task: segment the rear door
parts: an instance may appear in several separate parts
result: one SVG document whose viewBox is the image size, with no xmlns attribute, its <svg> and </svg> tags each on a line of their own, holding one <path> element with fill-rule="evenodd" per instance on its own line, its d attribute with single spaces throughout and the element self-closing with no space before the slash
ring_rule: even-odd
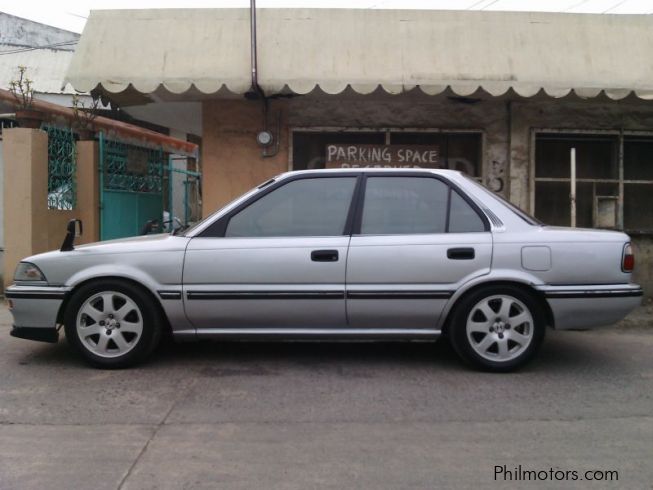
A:
<svg viewBox="0 0 653 490">
<path fill-rule="evenodd" d="M 364 179 L 362 205 L 358 211 L 348 257 L 346 285 L 348 320 L 351 328 L 435 328 L 444 307 L 458 286 L 473 277 L 489 273 L 492 253 L 492 240 L 488 221 L 464 194 L 436 175 L 426 173 L 422 175 L 396 174 L 368 174 Z"/>
<path fill-rule="evenodd" d="M 253 198 L 191 240 L 187 248 L 183 276 L 186 314 L 200 334 L 207 329 L 289 328 L 346 327 L 344 289 L 345 271 L 351 216 L 349 212 L 358 178 L 355 174 L 335 174 L 328 176 L 286 179 Z"/>
</svg>

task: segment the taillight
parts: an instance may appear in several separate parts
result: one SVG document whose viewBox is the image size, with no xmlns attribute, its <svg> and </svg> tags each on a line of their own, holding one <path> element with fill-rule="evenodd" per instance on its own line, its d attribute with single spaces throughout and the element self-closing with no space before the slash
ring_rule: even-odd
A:
<svg viewBox="0 0 653 490">
<path fill-rule="evenodd" d="M 624 247 L 623 251 L 622 266 L 622 272 L 632 272 L 634 268 L 635 264 L 635 259 L 631 243 L 627 243 Z"/>
</svg>

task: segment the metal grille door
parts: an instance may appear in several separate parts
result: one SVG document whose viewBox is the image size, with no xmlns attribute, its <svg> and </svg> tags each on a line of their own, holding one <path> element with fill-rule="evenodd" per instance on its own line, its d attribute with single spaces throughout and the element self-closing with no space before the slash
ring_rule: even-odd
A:
<svg viewBox="0 0 653 490">
<path fill-rule="evenodd" d="M 100 134 L 100 197 L 101 217 L 100 237 L 104 240 L 139 235 L 147 221 L 161 221 L 164 207 L 163 184 L 163 173 L 166 156 L 162 149 L 155 149 L 138 146 L 106 138 L 103 134 Z"/>
</svg>

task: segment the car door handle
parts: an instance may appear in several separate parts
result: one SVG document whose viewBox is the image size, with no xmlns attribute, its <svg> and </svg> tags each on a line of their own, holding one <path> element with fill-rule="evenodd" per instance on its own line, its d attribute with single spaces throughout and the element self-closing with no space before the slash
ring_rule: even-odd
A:
<svg viewBox="0 0 653 490">
<path fill-rule="evenodd" d="M 454 260 L 471 260 L 475 258 L 475 252 L 474 248 L 451 248 L 447 250 L 447 258 Z"/>
<path fill-rule="evenodd" d="M 316 250 L 311 252 L 311 260 L 318 262 L 333 262 L 338 261 L 339 255 L 338 250 Z"/>
</svg>

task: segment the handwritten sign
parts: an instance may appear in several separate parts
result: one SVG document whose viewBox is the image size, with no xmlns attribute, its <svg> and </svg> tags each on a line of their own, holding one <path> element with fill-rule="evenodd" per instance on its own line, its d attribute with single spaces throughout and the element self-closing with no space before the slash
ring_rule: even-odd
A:
<svg viewBox="0 0 653 490">
<path fill-rule="evenodd" d="M 326 168 L 357 168 L 361 167 L 414 168 L 441 168 L 439 146 L 419 145 L 399 145 L 331 144 L 326 146 Z"/>
</svg>

